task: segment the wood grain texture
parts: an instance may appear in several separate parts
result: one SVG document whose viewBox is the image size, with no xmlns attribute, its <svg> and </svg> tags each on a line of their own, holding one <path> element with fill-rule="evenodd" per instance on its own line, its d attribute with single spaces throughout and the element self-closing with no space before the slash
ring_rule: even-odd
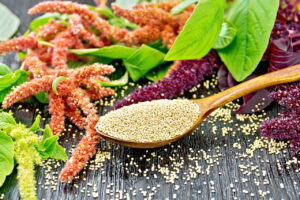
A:
<svg viewBox="0 0 300 200">
<path fill-rule="evenodd" d="M 151 199 L 214 199 L 218 200 L 239 199 L 300 199 L 300 174 L 297 166 L 287 167 L 285 163 L 291 158 L 287 149 L 276 155 L 269 155 L 265 150 L 257 151 L 253 158 L 239 159 L 236 155 L 240 152 L 244 152 L 259 134 L 246 136 L 236 130 L 240 122 L 233 117 L 233 123 L 227 125 L 221 121 L 216 121 L 215 124 L 220 131 L 224 126 L 231 127 L 238 136 L 226 135 L 228 136 L 212 135 L 212 124 L 206 123 L 202 124 L 197 132 L 177 142 L 171 146 L 148 150 L 139 150 L 121 147 L 116 145 L 110 145 L 103 141 L 98 148 L 111 152 L 111 159 L 105 162 L 102 168 L 98 170 L 85 169 L 80 175 L 79 179 L 70 184 L 60 183 L 56 179 L 57 185 L 51 189 L 46 184 L 47 174 L 42 167 L 37 167 L 38 195 L 40 199 L 50 200 L 82 200 L 97 199 L 101 200 L 112 199 L 149 199 L 150 188 L 157 187 L 157 191 Z M 22 25 L 18 34 L 24 33 L 27 29 L 29 22 L 34 16 L 27 15 L 27 10 L 41 0 L 0 0 L 22 19 Z M 27 125 L 31 124 L 36 114 L 36 108 L 40 109 L 47 122 L 50 117 L 46 106 L 35 104 L 23 106 L 28 112 L 14 109 L 16 118 Z M 4 187 L 0 188 L 0 194 L 5 194 L 5 199 L 14 200 L 20 199 L 17 186 L 16 172 L 8 178 Z M 202 149 L 210 155 L 219 155 L 213 159 L 216 163 L 210 169 L 210 174 L 193 174 L 197 167 L 195 163 L 207 170 L 207 163 L 203 158 Z M 178 177 L 173 184 L 166 183 L 164 176 L 159 172 L 155 172 L 163 167 L 175 172 L 174 165 L 182 167 L 178 173 Z M 79 141 L 80 136 L 76 133 L 76 140 L 72 139 L 72 131 L 61 138 L 62 145 L 69 149 Z M 19 65 L 14 54 L 6 57 L 1 57 L 0 61 L 5 63 L 17 69 Z M 269 117 L 276 116 L 281 109 L 275 104 L 266 111 Z M 63 165 L 62 161 L 60 166 L 50 172 L 57 176 Z M 237 142 L 241 143 L 242 149 L 233 148 L 233 144 Z M 94 199 L 92 193 L 94 186 L 99 195 Z M 217 92 L 199 89 L 199 94 L 211 92 Z M 107 109 L 100 108 L 99 111 L 102 115 Z M 251 165 L 257 167 L 257 172 L 251 169 Z M 147 191 L 146 195 L 141 194 L 140 189 Z M 259 190 L 267 193 L 263 196 L 259 194 Z M 245 171 L 241 170 L 240 165 L 246 166 Z M 93 2 L 81 0 L 80 2 L 89 3 Z M 119 190 L 123 190 L 123 195 L 120 194 Z M 129 193 L 128 198 L 124 193 Z M 204 135 L 198 133 L 203 131 Z M 156 169 L 149 171 L 152 167 Z"/>
</svg>

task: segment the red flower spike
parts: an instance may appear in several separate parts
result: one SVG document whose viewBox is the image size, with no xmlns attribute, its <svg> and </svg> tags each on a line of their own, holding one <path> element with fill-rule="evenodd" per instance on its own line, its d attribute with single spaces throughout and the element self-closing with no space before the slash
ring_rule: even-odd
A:
<svg viewBox="0 0 300 200">
<path fill-rule="evenodd" d="M 42 26 L 38 29 L 37 38 L 42 39 L 46 41 L 52 40 L 57 34 L 65 30 L 67 27 L 66 25 L 55 20 L 50 20 L 48 24 Z"/>
<path fill-rule="evenodd" d="M 72 108 L 67 105 L 65 105 L 65 113 L 66 117 L 68 117 L 72 123 L 74 123 L 79 129 L 83 130 L 85 125 L 85 118 L 81 115 L 81 111 L 80 110 L 76 108 Z"/>
<path fill-rule="evenodd" d="M 175 40 L 177 36 L 177 34 L 173 27 L 172 27 L 168 25 L 166 25 L 161 33 L 162 40 L 163 44 L 166 44 L 168 48 L 172 48 L 171 47 L 175 41 Z"/>
<path fill-rule="evenodd" d="M 62 170 L 59 177 L 60 181 L 64 182 L 71 181 L 72 181 L 77 174 L 86 166 L 89 159 L 94 155 L 96 151 L 97 145 L 100 141 L 100 136 L 98 135 L 97 134 L 95 130 L 89 130 L 87 135 L 83 137 L 81 141 L 79 143 L 76 148 L 73 152 L 71 157 Z"/>
<path fill-rule="evenodd" d="M 109 88 L 104 88 L 98 83 L 97 83 L 92 79 L 88 80 L 87 80 L 81 84 L 87 88 L 87 91 L 86 91 L 89 96 L 91 100 L 92 101 L 103 98 L 103 97 L 110 96 L 115 94 L 115 91 L 113 89 Z"/>
<path fill-rule="evenodd" d="M 112 5 L 112 9 L 113 9 L 116 15 L 123 17 L 130 21 L 134 23 L 142 26 L 149 25 L 156 25 L 163 26 L 166 24 L 176 24 L 175 20 L 170 13 L 163 10 L 159 8 L 146 8 L 148 9 L 142 8 L 130 10 L 123 9 L 116 4 L 114 2 Z"/>
<path fill-rule="evenodd" d="M 27 99 L 32 96 L 42 91 L 46 91 L 47 92 L 51 90 L 52 85 L 52 81 L 53 81 L 55 77 L 51 76 L 43 76 L 42 78 L 34 79 L 28 82 L 23 83 L 22 85 L 18 86 L 10 93 L 6 96 L 2 104 L 2 106 L 5 110 L 6 109 L 13 105 L 14 103 Z"/>
<path fill-rule="evenodd" d="M 115 70 L 115 68 L 110 65 L 106 65 L 98 63 L 95 63 L 95 64 L 88 66 L 84 67 L 74 70 L 73 78 L 77 81 L 80 81 L 86 79 L 90 77 L 95 77 L 101 75 L 101 76 L 107 74 L 113 73 Z"/>
<path fill-rule="evenodd" d="M 92 33 L 83 26 L 82 21 L 80 16 L 76 14 L 72 15 L 71 16 L 69 22 L 71 26 L 72 27 L 70 27 L 73 34 L 83 39 L 94 46 L 99 48 L 104 46 L 104 43 Z"/>
<path fill-rule="evenodd" d="M 154 8 L 158 8 L 163 10 L 167 12 L 170 12 L 172 8 L 173 8 L 182 2 L 180 1 L 167 1 L 169 2 L 148 3 L 147 2 L 135 5 L 134 7 L 133 5 L 133 9 L 143 9 Z"/>
<path fill-rule="evenodd" d="M 152 22 L 148 20 L 148 24 L 138 29 L 131 31 L 114 26 L 112 26 L 105 20 L 99 17 L 98 13 L 90 10 L 86 7 L 77 3 L 66 1 L 63 2 L 59 1 L 49 2 L 51 1 L 47 1 L 38 4 L 29 10 L 29 14 L 35 14 L 49 12 L 57 12 L 63 14 L 75 14 L 79 15 L 84 22 L 98 30 L 102 33 L 101 37 L 104 41 L 107 39 L 113 39 L 117 41 L 125 44 L 129 46 L 136 45 L 140 45 L 146 43 L 152 42 L 160 39 L 160 30 L 159 26 L 163 25 L 160 20 L 160 25 L 154 25 L 149 22 Z M 155 16 L 155 19 L 165 20 L 166 15 L 163 9 L 157 8 L 148 8 L 151 10 L 155 10 L 155 13 L 159 12 L 164 13 L 159 16 Z M 152 16 L 154 15 L 147 11 L 137 11 L 136 14 L 138 14 L 140 18 L 144 17 L 139 13 L 147 13 L 147 15 Z M 178 20 L 171 20 L 175 23 Z M 172 17 L 169 19 L 173 19 Z"/>
<path fill-rule="evenodd" d="M 49 111 L 51 115 L 51 119 L 50 124 L 51 129 L 55 135 L 60 133 L 64 130 L 65 120 L 65 108 L 64 101 L 61 96 L 60 96 L 56 94 L 52 91 L 49 95 L 49 100 L 50 98 L 49 105 Z"/>
<path fill-rule="evenodd" d="M 68 61 L 67 57 L 69 52 L 69 48 L 73 47 L 75 43 L 74 42 L 74 37 L 69 29 L 66 30 L 58 34 L 56 38 L 55 38 L 53 42 L 55 47 L 54 48 L 53 50 L 52 65 L 59 69 L 67 69 L 67 61 Z"/>
<path fill-rule="evenodd" d="M 85 6 L 74 2 L 68 1 L 46 1 L 38 4 L 31 8 L 28 13 L 31 14 L 35 14 L 51 12 L 55 12 L 63 14 L 70 14 L 68 15 L 76 14 L 80 15 L 82 19 L 103 33 L 105 37 L 113 35 L 114 32 L 118 32 L 119 29 L 115 27 L 111 27 L 109 23 L 106 21 L 100 18 L 96 12 L 90 10 Z M 120 30 L 122 31 L 126 31 L 125 28 L 124 30 Z"/>
<path fill-rule="evenodd" d="M 43 62 L 36 56 L 32 54 L 31 54 L 27 56 L 24 61 L 24 70 L 29 70 L 32 74 L 34 78 L 41 78 L 45 75 L 47 74 L 47 69 L 48 71 L 47 65 Z"/>
<path fill-rule="evenodd" d="M 40 60 L 40 61 L 44 62 L 49 66 L 53 65 L 52 64 L 51 61 L 52 63 L 52 57 L 53 49 L 52 47 L 48 47 L 40 45 L 39 45 L 38 49 L 35 49 L 34 52 L 38 57 Z"/>
<path fill-rule="evenodd" d="M 0 43 L 0 54 L 5 54 L 10 52 L 27 50 L 28 49 L 34 49 L 38 47 L 38 42 L 35 38 L 34 36 L 30 35 L 28 36 L 24 36 L 6 41 Z"/>
<path fill-rule="evenodd" d="M 125 44 L 129 45 L 127 46 L 146 44 L 159 40 L 161 36 L 160 29 L 156 26 L 147 25 L 147 26 L 142 27 L 133 31 L 134 32 L 129 32 L 129 34 L 122 35 L 116 35 L 116 39 L 120 41 L 122 40 L 126 41 Z"/>
</svg>

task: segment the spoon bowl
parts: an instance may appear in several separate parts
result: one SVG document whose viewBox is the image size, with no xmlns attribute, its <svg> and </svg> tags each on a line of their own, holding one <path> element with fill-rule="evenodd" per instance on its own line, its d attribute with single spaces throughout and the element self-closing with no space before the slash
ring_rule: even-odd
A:
<svg viewBox="0 0 300 200">
<path fill-rule="evenodd" d="M 288 83 L 298 81 L 300 80 L 300 65 L 297 65 L 280 70 L 262 75 L 253 79 L 244 82 L 231 88 L 209 97 L 201 99 L 194 99 L 190 101 L 196 104 L 200 107 L 200 111 L 197 119 L 192 126 L 184 132 L 169 139 L 165 140 L 158 140 L 151 142 L 139 142 L 130 140 L 126 140 L 111 136 L 102 132 L 103 131 L 98 131 L 101 137 L 106 140 L 110 142 L 116 143 L 125 146 L 135 148 L 144 148 L 142 149 L 151 148 L 155 148 L 167 145 L 176 141 L 186 136 L 190 133 L 210 114 L 215 110 L 224 105 L 245 95 L 258 90 L 261 89 L 280 84 Z"/>
</svg>

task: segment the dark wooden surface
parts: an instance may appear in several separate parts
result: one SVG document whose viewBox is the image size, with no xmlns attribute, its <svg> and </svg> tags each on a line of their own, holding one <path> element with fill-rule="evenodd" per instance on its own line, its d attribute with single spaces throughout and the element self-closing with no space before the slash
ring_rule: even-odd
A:
<svg viewBox="0 0 300 200">
<path fill-rule="evenodd" d="M 89 167 L 80 174 L 79 179 L 70 184 L 60 183 L 55 178 L 61 169 L 63 164 L 47 172 L 43 167 L 37 167 L 38 199 L 59 199 L 63 200 L 84 199 L 179 199 L 187 200 L 192 199 L 296 199 L 300 199 L 300 174 L 297 165 L 285 165 L 291 157 L 286 149 L 275 155 L 270 155 L 265 149 L 256 151 L 254 157 L 242 159 L 236 155 L 244 152 L 253 142 L 259 133 L 250 136 L 246 136 L 237 130 L 241 122 L 236 120 L 233 114 L 233 123 L 225 125 L 232 128 L 236 135 L 229 134 L 222 137 L 219 130 L 217 135 L 212 135 L 212 124 L 206 123 L 194 134 L 170 146 L 149 150 L 141 150 L 125 148 L 114 145 L 109 145 L 103 141 L 98 148 L 111 153 L 111 159 L 105 161 L 100 169 L 94 171 Z M 6 5 L 23 21 L 18 34 L 24 33 L 27 29 L 29 23 L 33 16 L 27 15 L 27 10 L 41 0 L 0 0 Z M 16 118 L 29 125 L 36 114 L 36 108 L 40 109 L 47 122 L 49 115 L 46 106 L 34 104 L 32 105 L 25 105 L 23 110 L 15 111 Z M 4 199 L 16 200 L 20 198 L 16 184 L 16 172 L 7 181 L 4 187 L 0 188 L 0 193 L 5 195 Z M 80 137 L 77 132 L 76 139 L 72 139 L 73 129 L 61 138 L 61 142 L 68 150 L 79 141 Z M 174 183 L 167 183 L 164 175 L 160 172 L 162 168 L 175 172 L 179 165 L 178 176 Z M 213 158 L 209 173 L 195 173 L 198 165 L 207 171 L 209 161 L 204 160 L 202 150 L 209 155 L 215 155 L 219 159 Z M 3 62 L 18 69 L 19 63 L 13 54 L 4 58 L 0 58 L 0 62 Z M 280 108 L 275 104 L 267 110 L 267 117 L 276 116 Z M 54 176 L 52 184 L 58 184 L 50 188 L 46 183 L 49 176 Z M 215 124 L 220 131 L 224 125 L 224 122 L 217 120 Z M 241 143 L 242 149 L 233 148 L 233 143 Z M 97 198 L 92 197 L 94 189 L 98 194 Z M 87 1 L 81 0 L 80 2 L 93 4 L 91 0 Z M 199 89 L 199 94 L 208 92 L 203 89 Z M 105 109 L 99 108 L 100 114 Z M 148 192 L 143 195 L 143 191 Z M 199 134 L 202 130 L 203 134 Z"/>
</svg>

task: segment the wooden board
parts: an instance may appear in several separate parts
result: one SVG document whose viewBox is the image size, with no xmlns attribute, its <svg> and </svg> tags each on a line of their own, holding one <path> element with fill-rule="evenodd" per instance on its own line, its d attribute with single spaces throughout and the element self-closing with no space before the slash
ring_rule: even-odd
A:
<svg viewBox="0 0 300 200">
<path fill-rule="evenodd" d="M 40 199 L 50 200 L 99 199 L 180 199 L 184 200 L 193 199 L 244 199 L 300 199 L 300 174 L 297 165 L 287 165 L 286 162 L 292 158 L 287 149 L 282 150 L 277 154 L 270 154 L 264 149 L 256 151 L 254 157 L 241 159 L 238 155 L 244 152 L 260 133 L 247 136 L 236 130 L 243 125 L 233 114 L 233 123 L 226 123 L 221 120 L 217 120 L 213 123 L 205 123 L 192 135 L 170 146 L 148 150 L 141 150 L 126 148 L 115 145 L 110 145 L 103 141 L 99 146 L 100 149 L 111 154 L 111 159 L 105 161 L 102 167 L 96 170 L 90 169 L 90 165 L 80 174 L 78 179 L 71 184 L 61 183 L 55 178 L 63 166 L 62 162 L 50 171 L 42 167 L 37 167 L 38 195 Z M 34 16 L 29 16 L 26 11 L 41 0 L 0 0 L 5 4 L 23 21 L 18 35 L 26 31 L 29 23 Z M 33 105 L 24 105 L 24 110 L 14 111 L 18 120 L 27 124 L 31 124 L 36 114 L 36 108 L 40 109 L 47 122 L 50 117 L 46 106 L 35 104 Z M 20 198 L 17 187 L 16 172 L 8 178 L 4 187 L 0 188 L 0 194 L 5 194 L 4 199 L 16 200 Z M 73 128 L 61 138 L 61 142 L 68 150 L 78 142 L 81 137 L 79 133 L 75 133 Z M 17 69 L 19 64 L 14 54 L 0 59 L 3 62 Z M 280 108 L 274 104 L 267 111 L 267 117 L 276 116 Z M 224 126 L 232 128 L 229 134 L 225 136 L 220 135 Z M 200 88 L 198 94 L 214 92 Z M 218 128 L 217 134 L 213 136 L 213 126 Z M 107 112 L 107 109 L 100 108 L 99 113 Z M 80 2 L 92 4 L 91 0 L 87 1 L 81 0 Z M 209 159 L 203 152 L 214 157 Z M 171 182 L 174 178 L 174 183 L 167 183 L 167 179 Z M 241 143 L 241 150 L 237 147 Z M 50 181 L 52 186 L 47 185 Z M 74 140 L 72 134 L 76 135 Z"/>
</svg>

